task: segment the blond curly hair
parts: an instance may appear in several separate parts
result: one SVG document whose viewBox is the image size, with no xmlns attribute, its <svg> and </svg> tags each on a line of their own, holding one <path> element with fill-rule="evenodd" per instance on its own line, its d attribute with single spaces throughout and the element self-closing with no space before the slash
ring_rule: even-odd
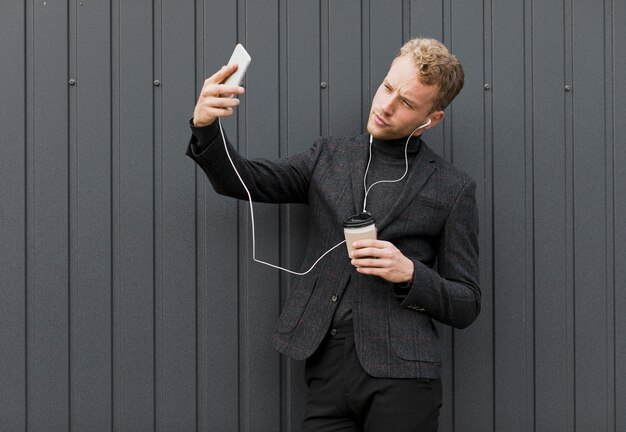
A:
<svg viewBox="0 0 626 432">
<path fill-rule="evenodd" d="M 462 65 L 458 59 L 452 54 L 448 50 L 442 43 L 434 39 L 422 38 L 414 38 L 404 44 L 395 58 L 403 56 L 411 56 L 417 71 L 418 78 L 420 82 L 426 85 L 436 85 L 439 90 L 436 100 L 433 103 L 432 112 L 437 111 L 444 110 L 457 95 L 461 90 L 464 84 L 464 73 Z"/>
</svg>

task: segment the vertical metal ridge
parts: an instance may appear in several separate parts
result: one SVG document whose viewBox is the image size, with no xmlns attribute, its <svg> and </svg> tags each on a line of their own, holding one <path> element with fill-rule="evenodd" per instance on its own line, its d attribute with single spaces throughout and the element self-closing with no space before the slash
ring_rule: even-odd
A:
<svg viewBox="0 0 626 432">
<path fill-rule="evenodd" d="M 120 214 L 121 157 L 120 138 L 120 62 L 121 27 L 120 18 L 121 11 L 120 0 L 111 0 L 111 427 L 113 432 L 121 431 L 121 401 L 122 397 L 121 388 L 121 328 L 120 321 L 121 313 L 120 309 L 121 297 L 121 258 L 120 247 L 121 243 Z"/>
<path fill-rule="evenodd" d="M 195 383 L 196 387 L 195 396 L 195 411 L 196 415 L 195 424 L 195 431 L 200 432 L 205 418 L 203 415 L 204 411 L 202 407 L 203 393 L 205 389 L 204 383 L 206 379 L 202 379 L 202 370 L 203 350 L 202 343 L 205 339 L 203 321 L 204 315 L 202 309 L 203 301 L 202 290 L 200 289 L 201 263 L 199 259 L 200 253 L 200 231 L 199 227 L 200 223 L 199 212 L 199 181 L 197 168 L 194 167 L 194 217 L 193 224 L 195 236 L 193 245 L 195 262 L 194 268 L 195 292 Z M 194 87 L 196 98 L 199 93 L 199 83 L 203 81 L 199 78 L 203 75 L 200 73 L 203 62 L 203 52 L 202 48 L 204 37 L 201 44 L 198 39 L 199 35 L 203 35 L 204 26 L 199 21 L 200 17 L 203 17 L 204 7 L 204 2 L 199 3 L 200 0 L 194 0 L 194 35 L 193 46 L 194 58 L 193 64 L 194 70 Z"/>
<path fill-rule="evenodd" d="M 289 4 L 287 0 L 278 0 L 278 37 L 279 51 L 278 68 L 279 114 L 278 118 L 279 126 L 279 157 L 289 156 L 289 105 L 288 67 L 289 63 Z M 278 360 L 279 371 L 278 375 L 280 431 L 288 431 L 291 427 L 291 417 L 292 407 L 290 391 L 291 386 L 290 373 L 290 363 L 281 355 Z M 289 205 L 281 205 L 279 211 L 279 257 L 281 265 L 287 268 L 291 268 L 291 249 L 289 241 L 289 231 L 291 224 Z M 291 277 L 280 274 L 279 279 L 278 299 L 279 311 L 282 307 Z"/>
<path fill-rule="evenodd" d="M 575 249 L 574 192 L 574 148 L 573 135 L 574 131 L 573 116 L 573 97 L 571 93 L 565 93 L 565 162 L 566 206 L 569 211 L 566 212 L 566 231 L 567 235 L 566 256 L 566 272 L 567 310 L 568 348 L 567 365 L 568 371 L 567 375 L 569 384 L 567 397 L 568 403 L 567 410 L 568 414 L 567 419 L 568 430 L 572 431 L 576 430 L 576 382 L 575 357 L 576 353 L 575 338 L 575 270 L 574 253 Z M 564 59 L 565 65 L 564 69 L 565 73 L 564 79 L 565 83 L 573 83 L 573 0 L 564 0 L 564 32 L 565 46 Z"/>
<path fill-rule="evenodd" d="M 605 65 L 604 69 L 605 97 L 605 161 L 606 177 L 605 181 L 606 195 L 606 242 L 607 305 L 607 360 L 607 424 L 610 432 L 614 432 L 617 427 L 617 416 L 616 412 L 617 388 L 615 381 L 616 373 L 616 316 L 615 247 L 615 178 L 614 106 L 615 79 L 614 75 L 613 9 L 613 0 L 604 0 L 604 38 L 605 42 L 604 51 Z"/>
<path fill-rule="evenodd" d="M 238 396 L 239 409 L 238 430 L 249 431 L 249 398 L 248 353 L 246 336 L 248 327 L 247 311 L 248 303 L 247 288 L 248 284 L 249 250 L 248 246 L 250 233 L 249 229 L 247 208 L 239 200 L 236 204 L 238 225 L 237 236 L 238 254 L 237 279 L 238 327 L 237 331 L 238 337 Z M 238 106 L 237 125 L 238 134 L 237 150 L 247 156 L 247 103 Z M 242 42 L 247 45 L 247 16 L 246 12 L 247 0 L 238 0 L 236 6 L 236 34 L 237 42 Z"/>
<path fill-rule="evenodd" d="M 34 45 L 34 1 L 25 1 L 25 70 L 26 74 L 25 81 L 25 139 L 26 143 L 25 160 L 25 203 L 26 207 L 25 212 L 26 221 L 25 234 L 26 251 L 25 258 L 25 339 L 25 431 L 30 429 L 31 395 L 34 385 L 34 377 L 32 371 L 32 364 L 34 317 L 33 309 L 34 301 L 34 263 L 35 259 L 34 248 L 35 244 L 34 239 L 34 208 L 34 164 L 35 160 L 34 153 L 34 92 L 35 88 L 34 81 L 35 54 Z"/>
<path fill-rule="evenodd" d="M 201 214 L 201 197 L 204 197 L 204 190 L 202 180 L 198 173 L 198 167 L 194 167 L 195 183 L 195 216 L 194 225 L 196 234 L 194 243 L 195 257 L 196 323 L 196 432 L 208 430 L 208 422 L 206 414 L 207 380 L 205 362 L 206 341 L 205 328 L 205 296 L 203 288 L 206 284 L 204 280 L 205 275 L 203 253 L 203 246 L 204 232 Z M 195 94 L 198 95 L 202 87 L 204 72 L 205 9 L 203 0 L 196 0 L 195 4 L 194 39 Z"/>
<path fill-rule="evenodd" d="M 622 145 L 626 130 L 623 121 L 626 106 L 624 102 L 626 92 L 626 88 L 622 79 L 626 64 L 624 56 L 620 54 L 621 50 L 620 46 L 626 41 L 626 28 L 622 25 L 626 10 L 626 3 L 619 1 L 611 1 L 610 22 L 610 28 L 612 36 L 612 43 L 610 55 L 612 60 L 611 79 L 614 95 L 611 108 L 612 121 L 610 126 L 612 137 L 611 143 L 613 162 L 611 168 L 613 175 L 613 234 L 623 239 L 626 234 L 623 218 L 626 214 L 626 194 L 623 187 L 626 176 L 626 169 L 624 165 L 626 161 L 626 152 Z M 623 284 L 626 279 L 626 270 L 623 265 L 626 255 L 626 248 L 623 242 L 617 242 L 613 239 L 613 275 L 614 299 L 613 312 L 615 329 L 613 342 L 615 347 L 614 356 L 614 363 L 616 382 L 613 396 L 615 401 L 614 416 L 615 430 L 619 432 L 626 428 L 626 397 L 625 387 L 626 379 L 624 358 L 626 353 L 626 347 L 624 340 L 626 325 L 622 312 L 626 301 Z"/>
<path fill-rule="evenodd" d="M 402 43 L 406 42 L 410 38 L 411 20 L 411 0 L 402 0 Z"/>
<path fill-rule="evenodd" d="M 534 137 L 533 120 L 534 116 L 533 97 L 534 82 L 533 77 L 533 17 L 532 0 L 524 0 L 524 8 L 525 12 L 524 21 L 524 84 L 525 88 L 524 95 L 525 125 L 525 184 L 526 195 L 525 199 L 526 215 L 526 261 L 525 265 L 526 271 L 527 318 L 526 339 L 527 343 L 526 362 L 527 367 L 526 374 L 527 396 L 527 426 L 536 431 L 535 412 L 536 391 L 535 380 L 535 354 L 536 350 L 535 343 L 535 265 L 535 225 L 534 221 L 535 211 L 534 176 Z"/>
<path fill-rule="evenodd" d="M 33 102 L 29 100 L 28 88 L 29 82 L 29 35 L 32 30 L 29 25 L 28 13 L 29 9 L 27 0 L 23 4 L 23 27 L 24 31 L 23 40 L 23 53 L 24 87 L 23 91 L 24 101 L 24 108 L 23 117 L 24 127 L 23 134 L 25 141 L 25 145 L 23 167 L 24 174 L 23 209 L 25 219 L 24 224 L 23 244 L 24 248 L 24 271 L 23 276 L 24 280 L 24 295 L 23 300 L 24 312 L 23 316 L 24 334 L 24 348 L 23 357 L 24 361 L 23 382 L 24 393 L 23 406 L 24 410 L 23 417 L 24 430 L 28 432 L 28 378 L 29 374 L 28 349 L 28 319 L 29 265 L 29 254 L 30 254 L 28 225 L 29 227 L 29 195 L 28 191 L 29 183 L 29 167 L 28 148 L 32 147 L 29 143 L 29 129 L 28 125 L 29 119 L 29 101 L 31 106 Z"/>
<path fill-rule="evenodd" d="M 454 53 L 453 40 L 453 22 L 452 18 L 453 10 L 453 4 L 451 0 L 447 0 L 443 2 L 442 13 L 442 27 L 443 41 L 440 41 Z M 448 107 L 449 120 L 442 123 L 442 130 L 443 137 L 442 141 L 443 149 L 443 157 L 452 163 L 454 163 L 454 144 L 452 141 L 452 129 L 454 118 L 454 108 L 452 104 Z"/>
<path fill-rule="evenodd" d="M 456 399 L 454 390 L 457 384 L 455 372 L 455 332 L 454 328 L 444 329 L 443 334 L 447 333 L 449 337 L 447 348 L 450 354 L 449 367 L 449 384 L 442 387 L 446 395 L 449 391 L 450 397 L 448 416 L 443 420 L 448 422 L 449 431 L 454 431 L 455 427 L 456 407 Z M 441 42 L 454 54 L 457 51 L 453 45 L 454 35 L 454 22 L 453 18 L 454 14 L 452 0 L 447 0 L 442 2 L 441 15 L 442 38 Z M 451 103 L 447 109 L 449 115 L 442 124 L 442 145 L 443 147 L 442 156 L 449 161 L 453 163 L 454 151 L 453 144 L 454 114 L 454 103 Z M 424 38 L 427 35 L 419 35 Z"/>
<path fill-rule="evenodd" d="M 23 378 L 24 386 L 24 398 L 22 402 L 24 409 L 24 430 L 28 430 L 28 270 L 28 257 L 29 253 L 28 240 L 28 147 L 29 149 L 28 134 L 28 84 L 29 76 L 28 59 L 29 37 L 28 2 L 25 0 L 23 8 L 23 26 L 24 32 L 23 36 L 24 50 L 23 64 L 24 72 L 23 90 L 24 98 L 24 112 L 22 113 L 24 121 L 24 144 L 25 144 L 23 165 L 24 175 L 23 209 L 24 215 L 24 232 L 23 236 L 24 248 L 24 271 L 23 275 L 24 281 L 24 296 L 23 300 L 24 312 L 23 318 L 24 332 L 24 352 L 23 350 L 24 366 Z"/>
<path fill-rule="evenodd" d="M 162 87 L 168 83 L 163 83 L 162 57 L 163 5 L 161 0 L 153 0 L 152 14 L 152 57 L 153 105 L 152 117 L 153 125 L 153 211 L 153 348 L 153 419 L 155 431 L 163 431 L 163 409 L 164 405 L 163 376 L 164 372 L 163 361 L 164 352 L 163 329 L 163 213 L 163 126 Z"/>
<path fill-rule="evenodd" d="M 78 343 L 78 302 L 80 246 L 79 239 L 79 214 L 78 171 L 79 160 L 78 127 L 78 85 L 68 86 L 68 211 L 68 298 L 68 390 L 68 423 L 70 431 L 74 430 L 75 420 L 78 416 L 78 404 L 79 398 L 77 384 L 77 366 L 79 348 Z M 77 0 L 67 2 L 68 38 L 68 80 L 70 76 L 80 84 L 78 65 L 78 35 Z"/>
<path fill-rule="evenodd" d="M 121 405 L 122 401 L 121 382 L 121 262 L 120 198 L 121 177 L 120 118 L 120 66 L 121 24 L 120 19 L 121 13 L 120 0 L 111 0 L 111 128 L 111 265 L 111 371 L 111 399 L 111 424 L 113 432 L 121 430 Z"/>
<path fill-rule="evenodd" d="M 494 221 L 495 217 L 494 186 L 493 176 L 494 170 L 493 121 L 493 91 L 485 92 L 483 107 L 484 112 L 485 166 L 485 242 L 487 249 L 485 256 L 486 272 L 490 279 L 491 287 L 495 287 L 495 226 Z M 493 79 L 493 6 L 492 0 L 484 0 L 484 7 L 484 67 L 483 74 L 485 83 L 491 83 Z M 496 372 L 496 343 L 495 332 L 492 327 L 491 338 L 491 396 L 490 416 L 491 426 L 488 430 L 494 430 L 496 422 L 496 384 L 495 380 Z M 495 295 L 492 295 L 490 307 L 491 315 L 495 320 Z"/>
<path fill-rule="evenodd" d="M 330 78 L 330 68 L 329 64 L 330 58 L 330 6 L 330 0 L 322 0 L 320 3 L 320 76 L 322 82 L 329 82 Z M 328 90 L 320 93 L 320 114 L 321 126 L 320 135 L 328 135 L 330 131 L 330 93 L 332 90 L 332 82 Z"/>
<path fill-rule="evenodd" d="M 361 15 L 361 45 L 361 62 L 362 90 L 361 101 L 362 125 L 365 127 L 368 121 L 370 108 L 367 102 L 372 100 L 371 77 L 371 45 L 370 34 L 371 20 L 370 16 L 371 7 L 370 0 L 362 0 Z"/>
</svg>

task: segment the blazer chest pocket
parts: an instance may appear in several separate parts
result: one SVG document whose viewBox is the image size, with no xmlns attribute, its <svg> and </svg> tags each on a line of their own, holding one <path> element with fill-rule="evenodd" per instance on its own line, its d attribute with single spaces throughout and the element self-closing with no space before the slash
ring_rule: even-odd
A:
<svg viewBox="0 0 626 432">
<path fill-rule="evenodd" d="M 307 282 L 309 283 L 298 284 L 290 294 L 280 316 L 276 329 L 277 332 L 282 333 L 289 333 L 297 326 L 306 308 L 310 301 L 317 282 L 317 275 L 314 279 Z"/>
<path fill-rule="evenodd" d="M 401 307 L 397 299 L 390 295 L 387 302 L 388 306 L 389 334 L 390 344 L 395 354 L 403 360 L 427 362 L 441 362 L 441 352 L 440 343 L 437 330 L 432 321 L 427 315 Z"/>
<path fill-rule="evenodd" d="M 435 235 L 440 232 L 448 212 L 447 208 L 441 204 L 422 197 L 419 197 L 401 213 L 397 219 L 395 225 L 411 227 L 412 231 L 416 232 L 420 235 Z"/>
</svg>

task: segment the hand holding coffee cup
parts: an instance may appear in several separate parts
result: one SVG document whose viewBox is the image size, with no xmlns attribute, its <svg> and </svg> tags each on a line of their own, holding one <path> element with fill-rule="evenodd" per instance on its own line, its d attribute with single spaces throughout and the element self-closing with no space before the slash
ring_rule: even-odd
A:
<svg viewBox="0 0 626 432">
<path fill-rule="evenodd" d="M 369 214 L 364 212 L 350 217 L 343 222 L 344 232 L 348 253 L 357 272 L 362 274 L 380 277 L 392 283 L 407 283 L 413 279 L 414 265 L 412 260 L 403 255 L 401 251 L 390 242 L 378 240 L 374 218 Z M 355 250 L 352 245 L 358 241 L 360 249 Z"/>
</svg>

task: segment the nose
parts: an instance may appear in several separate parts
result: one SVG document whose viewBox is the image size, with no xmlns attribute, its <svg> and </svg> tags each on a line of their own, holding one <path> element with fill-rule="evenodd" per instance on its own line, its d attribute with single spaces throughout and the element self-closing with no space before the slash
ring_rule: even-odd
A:
<svg viewBox="0 0 626 432">
<path fill-rule="evenodd" d="M 394 95 L 391 94 L 383 96 L 385 97 L 381 99 L 380 105 L 381 111 L 388 115 L 392 114 L 394 110 L 395 103 L 395 99 Z"/>
</svg>

